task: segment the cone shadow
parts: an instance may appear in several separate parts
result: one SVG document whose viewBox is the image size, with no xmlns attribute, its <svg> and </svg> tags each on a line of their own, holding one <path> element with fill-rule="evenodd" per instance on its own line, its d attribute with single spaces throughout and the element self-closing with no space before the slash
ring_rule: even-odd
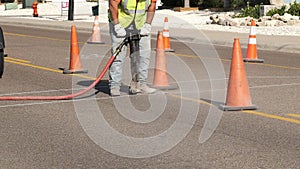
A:
<svg viewBox="0 0 300 169">
<path fill-rule="evenodd" d="M 221 102 L 220 102 L 207 99 L 203 98 L 200 98 L 200 100 L 201 100 L 208 103 L 218 107 L 223 104 L 225 103 Z"/>
</svg>

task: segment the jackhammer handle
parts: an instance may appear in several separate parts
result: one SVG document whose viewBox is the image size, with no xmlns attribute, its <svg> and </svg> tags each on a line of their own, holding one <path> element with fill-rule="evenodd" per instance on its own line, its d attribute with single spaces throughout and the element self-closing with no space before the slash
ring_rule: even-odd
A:
<svg viewBox="0 0 300 169">
<path fill-rule="evenodd" d="M 116 56 L 120 53 L 122 49 L 125 44 L 129 43 L 129 41 L 130 41 L 132 37 L 130 36 L 129 36 L 125 38 L 124 39 L 116 49 L 115 53 L 114 51 L 114 56 Z M 150 35 L 147 35 L 135 34 L 138 35 L 138 41 L 141 37 L 145 37 Z"/>
<path fill-rule="evenodd" d="M 119 45 L 116 49 L 114 53 L 112 54 L 115 56 L 117 56 L 121 51 L 123 47 L 127 42 L 128 44 L 128 38 L 125 38 Z"/>
</svg>

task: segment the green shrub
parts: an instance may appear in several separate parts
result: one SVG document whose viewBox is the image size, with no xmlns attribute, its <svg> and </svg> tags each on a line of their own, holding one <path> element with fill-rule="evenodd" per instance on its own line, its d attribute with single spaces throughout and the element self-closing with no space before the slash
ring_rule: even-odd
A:
<svg viewBox="0 0 300 169">
<path fill-rule="evenodd" d="M 284 15 L 285 12 L 286 14 L 286 6 L 284 5 L 280 8 L 275 8 L 268 11 L 266 15 L 269 16 L 273 16 L 275 14 L 279 14 L 280 16 Z"/>
<path fill-rule="evenodd" d="M 273 16 L 275 14 L 279 14 L 281 16 L 285 14 L 286 13 L 296 16 L 299 16 L 300 8 L 300 4 L 295 2 L 292 4 L 290 4 L 290 7 L 287 11 L 287 6 L 284 5 L 280 8 L 276 8 L 272 9 L 269 11 L 268 11 L 266 15 L 269 16 Z"/>
<path fill-rule="evenodd" d="M 260 10 L 259 5 L 251 6 L 250 7 L 250 3 L 248 1 L 246 8 L 242 8 L 241 11 L 241 13 L 235 16 L 238 17 L 247 17 L 249 16 L 255 18 L 259 18 L 260 16 Z"/>
<path fill-rule="evenodd" d="M 290 7 L 287 12 L 288 13 L 295 16 L 299 16 L 300 14 L 300 3 L 297 3 L 296 1 L 292 4 L 290 4 Z"/>
</svg>

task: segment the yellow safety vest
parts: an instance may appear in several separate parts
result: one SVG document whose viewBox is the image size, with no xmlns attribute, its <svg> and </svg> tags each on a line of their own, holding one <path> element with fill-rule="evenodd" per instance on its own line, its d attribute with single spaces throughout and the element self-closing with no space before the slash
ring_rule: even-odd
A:
<svg viewBox="0 0 300 169">
<path fill-rule="evenodd" d="M 118 18 L 120 23 L 122 27 L 126 28 L 133 22 L 133 18 L 137 29 L 140 30 L 146 21 L 147 12 L 146 14 L 146 12 L 148 8 L 150 5 L 149 1 L 152 1 L 150 0 L 139 0 L 137 7 L 137 10 L 136 7 L 136 0 L 122 0 L 118 7 Z M 135 8 L 136 9 L 136 15 L 134 19 L 135 12 Z"/>
</svg>

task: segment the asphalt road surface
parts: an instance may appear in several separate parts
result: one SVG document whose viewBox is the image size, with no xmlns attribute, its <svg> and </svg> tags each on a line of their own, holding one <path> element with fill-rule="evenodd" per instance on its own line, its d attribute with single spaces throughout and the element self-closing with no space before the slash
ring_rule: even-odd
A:
<svg viewBox="0 0 300 169">
<path fill-rule="evenodd" d="M 264 63 L 256 64 L 246 63 L 245 67 L 252 101 L 259 109 L 223 112 L 217 107 L 225 102 L 232 52 L 231 47 L 183 42 L 172 40 L 171 47 L 175 49 L 175 53 L 166 53 L 168 77 L 170 88 L 177 87 L 176 89 L 163 90 L 151 95 L 128 95 L 128 85 L 130 81 L 129 58 L 126 61 L 123 78 L 122 93 L 120 97 L 112 98 L 108 95 L 108 77 L 107 73 L 98 85 L 87 93 L 72 100 L 8 101 L 0 101 L 0 168 L 138 168 L 250 168 L 288 168 L 295 169 L 300 167 L 300 106 L 299 102 L 300 90 L 300 54 L 271 51 L 258 51 L 259 58 L 264 59 Z M 110 38 L 106 35 L 101 36 L 106 43 L 102 45 L 92 45 L 86 43 L 91 36 L 90 32 L 77 32 L 81 55 L 82 68 L 89 70 L 87 74 L 67 75 L 58 68 L 68 68 L 70 57 L 70 30 L 58 30 L 2 25 L 6 42 L 5 52 L 9 56 L 5 58 L 5 71 L 0 83 L 0 96 L 50 96 L 65 95 L 77 92 L 89 86 L 102 70 L 110 56 Z M 149 73 L 149 85 L 153 82 L 156 52 L 153 50 Z M 154 36 L 152 49 L 157 45 Z M 245 55 L 245 48 L 241 51 Z"/>
</svg>

